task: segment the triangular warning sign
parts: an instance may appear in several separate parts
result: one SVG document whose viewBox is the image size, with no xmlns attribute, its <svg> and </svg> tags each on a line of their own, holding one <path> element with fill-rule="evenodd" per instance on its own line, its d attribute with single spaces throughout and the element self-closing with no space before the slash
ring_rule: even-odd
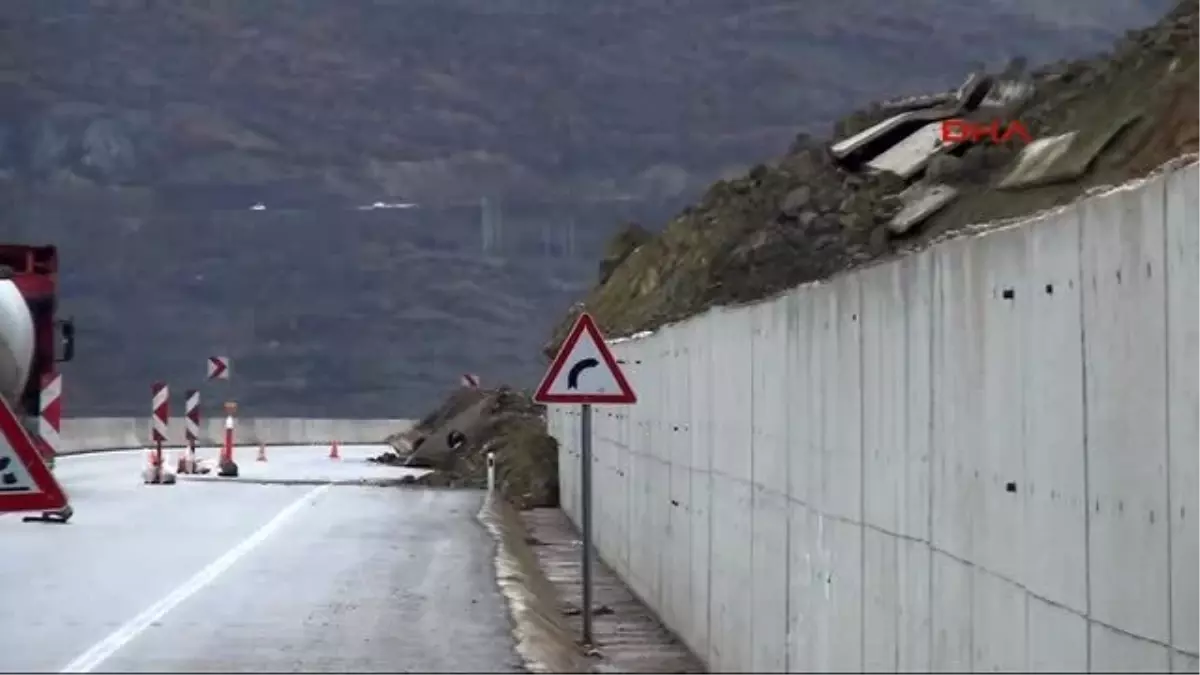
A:
<svg viewBox="0 0 1200 675">
<path fill-rule="evenodd" d="M 54 511 L 64 508 L 67 504 L 66 496 L 37 449 L 33 440 L 17 418 L 7 401 L 0 399 L 0 512 L 33 511 Z"/>
<path fill-rule="evenodd" d="M 559 350 L 543 379 L 534 397 L 535 402 L 547 404 L 631 404 L 636 402 L 636 396 L 608 347 L 603 337 L 591 316 L 585 312 L 579 316 Z"/>
</svg>

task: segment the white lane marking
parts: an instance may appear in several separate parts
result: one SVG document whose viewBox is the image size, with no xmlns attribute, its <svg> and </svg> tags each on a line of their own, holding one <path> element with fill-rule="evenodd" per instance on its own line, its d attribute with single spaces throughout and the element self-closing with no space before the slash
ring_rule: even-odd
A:
<svg viewBox="0 0 1200 675">
<path fill-rule="evenodd" d="M 135 617 L 66 665 L 60 672 L 90 672 L 120 649 L 132 641 L 153 624 L 162 619 L 166 614 L 205 587 L 264 541 L 294 515 L 331 486 L 326 484 L 309 491 L 285 508 L 256 532 L 204 568 L 165 597 Z"/>
</svg>

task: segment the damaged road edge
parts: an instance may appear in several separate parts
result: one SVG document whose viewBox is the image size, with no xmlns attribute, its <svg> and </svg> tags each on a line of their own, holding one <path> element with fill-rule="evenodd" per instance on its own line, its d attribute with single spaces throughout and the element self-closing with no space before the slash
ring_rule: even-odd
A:
<svg viewBox="0 0 1200 675">
<path fill-rule="evenodd" d="M 477 518 L 496 542 L 495 565 L 497 582 L 508 606 L 518 651 L 528 670 L 537 673 L 592 673 L 589 661 L 567 627 L 558 604 L 556 591 L 540 566 L 527 541 L 524 525 L 514 508 L 501 497 L 493 493 L 487 496 Z"/>
</svg>

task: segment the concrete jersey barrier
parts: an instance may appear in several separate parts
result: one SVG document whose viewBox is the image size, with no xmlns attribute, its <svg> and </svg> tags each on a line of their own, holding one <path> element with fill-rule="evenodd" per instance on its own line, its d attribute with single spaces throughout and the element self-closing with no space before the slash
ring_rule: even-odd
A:
<svg viewBox="0 0 1200 675">
<path fill-rule="evenodd" d="M 238 418 L 235 427 L 235 443 L 239 445 L 297 445 L 330 443 L 336 441 L 341 444 L 367 444 L 384 443 L 387 437 L 410 428 L 414 421 L 405 419 L 364 419 Z M 147 447 L 151 445 L 150 420 L 148 416 L 144 418 L 63 418 L 60 436 L 60 455 L 103 450 Z M 214 446 L 223 444 L 225 419 L 202 419 L 197 446 Z M 183 419 L 173 418 L 169 426 L 167 447 L 179 447 L 185 444 Z"/>
</svg>

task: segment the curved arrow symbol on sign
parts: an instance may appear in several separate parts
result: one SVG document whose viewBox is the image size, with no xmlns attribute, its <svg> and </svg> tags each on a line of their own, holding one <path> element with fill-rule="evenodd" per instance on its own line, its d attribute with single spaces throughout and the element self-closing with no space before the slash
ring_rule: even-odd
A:
<svg viewBox="0 0 1200 675">
<path fill-rule="evenodd" d="M 583 371 L 595 367 L 599 366 L 599 361 L 594 358 L 587 358 L 581 360 L 574 364 L 568 373 L 567 384 L 567 389 L 578 389 L 578 380 Z"/>
</svg>

